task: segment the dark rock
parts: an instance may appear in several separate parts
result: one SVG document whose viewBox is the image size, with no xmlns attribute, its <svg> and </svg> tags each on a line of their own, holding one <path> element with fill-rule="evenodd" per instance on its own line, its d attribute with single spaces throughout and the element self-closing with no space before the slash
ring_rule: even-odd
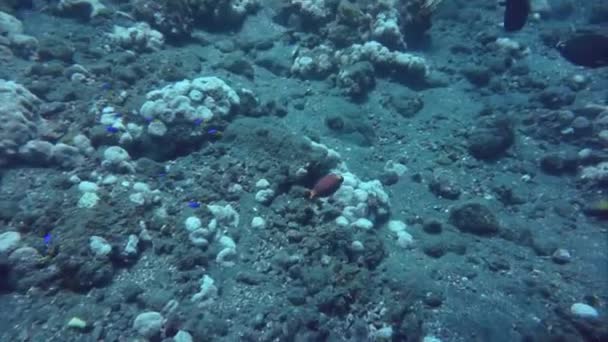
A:
<svg viewBox="0 0 608 342">
<path fill-rule="evenodd" d="M 427 255 L 433 258 L 439 258 L 446 254 L 447 250 L 445 245 L 441 243 L 431 243 L 424 246 L 423 247 L 423 252 Z"/>
<path fill-rule="evenodd" d="M 123 286 L 121 286 L 120 290 L 120 294 L 121 294 L 123 299 L 128 303 L 132 303 L 136 302 L 138 296 L 144 292 L 144 289 L 140 287 L 137 283 L 133 282 L 129 282 Z"/>
<path fill-rule="evenodd" d="M 163 164 L 155 161 L 145 157 L 141 157 L 136 162 L 136 171 L 147 176 L 154 179 L 158 178 L 161 174 L 165 172 L 165 168 Z"/>
<path fill-rule="evenodd" d="M 251 271 L 246 270 L 246 271 L 239 272 L 236 277 L 237 282 L 243 283 L 249 285 L 257 285 L 263 282 L 264 278 L 263 276 L 258 273 Z"/>
<path fill-rule="evenodd" d="M 333 114 L 329 115 L 331 116 L 326 117 L 325 122 L 326 126 L 332 130 L 338 131 L 343 129 L 345 125 L 344 120 L 341 116 Z"/>
<path fill-rule="evenodd" d="M 419 96 L 393 96 L 391 95 L 388 99 L 387 104 L 396 112 L 402 116 L 406 118 L 410 118 L 423 109 L 424 105 L 423 99 Z"/>
<path fill-rule="evenodd" d="M 66 44 L 64 41 L 57 39 L 45 39 L 40 42 L 40 46 L 38 50 L 38 55 L 41 60 L 45 61 L 54 60 L 58 60 L 67 63 L 73 62 L 74 49 Z"/>
<path fill-rule="evenodd" d="M 64 71 L 64 67 L 61 62 L 52 61 L 50 62 L 42 63 L 38 63 L 33 65 L 27 70 L 27 74 L 33 76 L 47 76 L 58 77 L 62 76 Z"/>
<path fill-rule="evenodd" d="M 274 74 L 278 76 L 285 76 L 289 74 L 291 69 L 292 59 L 290 58 L 291 54 L 290 50 L 276 46 L 269 50 L 261 52 L 255 60 L 255 64 L 256 64 L 268 70 Z"/>
<path fill-rule="evenodd" d="M 549 109 L 558 109 L 570 105 L 574 102 L 576 95 L 572 90 L 566 87 L 549 87 L 541 92 L 538 96 L 538 101 L 545 107 Z"/>
<path fill-rule="evenodd" d="M 443 299 L 441 294 L 436 292 L 431 291 L 426 293 L 424 298 L 423 299 L 424 303 L 429 306 L 433 308 L 436 308 L 442 305 Z"/>
<path fill-rule="evenodd" d="M 525 203 L 525 200 L 516 194 L 513 189 L 504 185 L 493 188 L 493 189 L 497 196 L 497 199 L 504 205 L 508 206 L 513 205 L 517 205 Z"/>
<path fill-rule="evenodd" d="M 449 219 L 451 224 L 452 224 L 462 231 L 478 235 L 490 235 L 498 232 L 500 227 L 499 226 L 498 221 L 490 209 L 483 205 L 478 203 L 467 203 L 455 208 L 451 210 Z"/>
<path fill-rule="evenodd" d="M 515 139 L 514 130 L 510 121 L 505 119 L 500 119 L 489 123 L 482 127 L 475 128 L 470 134 L 468 138 L 468 150 L 476 159 L 490 160 L 498 158 L 504 154 L 513 144 Z"/>
<path fill-rule="evenodd" d="M 497 271 L 508 271 L 510 268 L 510 266 L 509 261 L 503 258 L 492 258 L 486 262 L 488 262 L 488 268 L 492 271 L 496 272 Z"/>
<path fill-rule="evenodd" d="M 118 65 L 113 70 L 112 75 L 118 79 L 125 82 L 130 85 L 136 84 L 134 83 L 139 80 L 139 76 L 135 69 L 131 67 L 126 67 Z"/>
<path fill-rule="evenodd" d="M 578 157 L 575 153 L 571 152 L 572 153 L 554 153 L 543 156 L 540 161 L 540 166 L 542 171 L 548 174 L 554 175 L 571 174 L 576 173 L 577 169 L 579 165 Z"/>
<path fill-rule="evenodd" d="M 297 306 L 302 305 L 306 303 L 306 289 L 301 287 L 294 287 L 287 291 L 287 300 L 292 304 Z"/>
<path fill-rule="evenodd" d="M 52 84 L 46 80 L 45 79 L 41 79 L 39 80 L 35 80 L 30 83 L 27 83 L 26 86 L 28 90 L 37 96 L 43 99 L 47 99 L 47 95 L 51 92 L 52 88 Z"/>
<path fill-rule="evenodd" d="M 11 275 L 11 264 L 8 259 L 8 257 L 4 255 L 0 255 L 0 293 L 4 292 L 9 291 L 14 287 L 13 279 Z"/>
<path fill-rule="evenodd" d="M 587 137 L 591 135 L 593 131 L 593 126 L 591 121 L 587 118 L 582 116 L 578 116 L 572 121 L 571 126 L 573 130 L 574 135 L 577 137 Z"/>
<path fill-rule="evenodd" d="M 108 284 L 112 280 L 114 273 L 112 266 L 105 261 L 99 260 L 86 260 L 83 258 L 61 254 L 55 259 L 60 270 L 63 284 L 66 288 L 80 292 L 85 292 L 95 287 L 102 287 Z"/>
<path fill-rule="evenodd" d="M 462 73 L 469 82 L 478 87 L 485 86 L 488 84 L 491 78 L 492 74 L 490 69 L 486 67 L 474 65 L 468 65 L 463 68 Z"/>
<path fill-rule="evenodd" d="M 231 72 L 245 77 L 253 81 L 255 72 L 253 67 L 246 59 L 238 57 L 240 58 L 230 58 L 221 62 L 220 62 L 219 66 L 224 69 Z"/>
<path fill-rule="evenodd" d="M 432 193 L 440 197 L 448 199 L 455 200 L 459 198 L 461 191 L 452 180 L 445 177 L 437 176 L 432 179 L 429 184 L 429 188 Z"/>
<path fill-rule="evenodd" d="M 383 185 L 388 186 L 390 186 L 396 184 L 399 180 L 399 176 L 397 172 L 392 170 L 387 170 L 389 171 L 384 171 L 381 175 L 380 173 L 379 179 Z"/>
<path fill-rule="evenodd" d="M 434 220 L 430 220 L 423 223 L 423 227 L 422 227 L 425 232 L 429 234 L 440 234 L 443 230 L 441 222 Z"/>
<path fill-rule="evenodd" d="M 46 119 L 48 119 L 53 116 L 65 110 L 66 106 L 66 104 L 65 103 L 57 102 L 44 102 L 40 107 L 39 112 L 40 110 L 40 115 Z"/>
<path fill-rule="evenodd" d="M 593 201 L 585 206 L 583 209 L 583 213 L 588 216 L 604 220 L 608 219 L 608 199 L 601 199 L 599 200 Z"/>
</svg>

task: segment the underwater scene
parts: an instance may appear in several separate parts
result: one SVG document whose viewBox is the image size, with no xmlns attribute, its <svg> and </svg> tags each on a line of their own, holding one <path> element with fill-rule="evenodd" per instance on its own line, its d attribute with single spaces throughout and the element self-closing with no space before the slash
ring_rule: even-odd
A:
<svg viewBox="0 0 608 342">
<path fill-rule="evenodd" d="M 178 342 L 203 341 L 372 342 L 608 342 L 608 0 L 0 0 L 0 342 Z"/>
</svg>

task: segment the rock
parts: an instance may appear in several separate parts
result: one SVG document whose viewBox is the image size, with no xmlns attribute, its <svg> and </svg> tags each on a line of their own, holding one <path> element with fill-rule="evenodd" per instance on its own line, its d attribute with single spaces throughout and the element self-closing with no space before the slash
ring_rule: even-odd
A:
<svg viewBox="0 0 608 342">
<path fill-rule="evenodd" d="M 159 334 L 164 323 L 164 317 L 158 312 L 151 311 L 139 314 L 135 319 L 133 324 L 133 328 L 141 335 L 147 338 L 151 338 Z"/>
<path fill-rule="evenodd" d="M 570 308 L 570 312 L 575 316 L 579 318 L 586 319 L 594 319 L 598 318 L 599 314 L 597 310 L 593 307 L 587 304 L 583 303 L 574 303 Z"/>
<path fill-rule="evenodd" d="M 423 109 L 424 105 L 424 102 L 421 96 L 415 95 L 409 96 L 403 95 L 398 96 L 392 96 L 388 97 L 386 104 L 392 108 L 396 112 L 402 116 L 406 118 L 410 118 Z"/>
<path fill-rule="evenodd" d="M 566 87 L 549 87 L 541 92 L 538 96 L 538 101 L 545 107 L 549 109 L 558 109 L 570 105 L 574 102 L 576 96 L 573 91 Z"/>
<path fill-rule="evenodd" d="M 20 233 L 13 231 L 8 231 L 0 234 L 0 254 L 7 254 L 16 249 L 21 241 L 21 237 Z"/>
<path fill-rule="evenodd" d="M 58 10 L 63 13 L 75 16 L 79 18 L 85 19 L 89 19 L 98 16 L 108 9 L 98 0 L 61 0 L 57 6 Z"/>
<path fill-rule="evenodd" d="M 541 157 L 540 166 L 542 171 L 548 174 L 555 175 L 559 175 L 576 172 L 579 164 L 577 154 L 573 153 L 553 153 Z"/>
<path fill-rule="evenodd" d="M 438 175 L 432 179 L 429 184 L 429 190 L 434 194 L 439 197 L 446 198 L 446 199 L 455 200 L 459 198 L 461 191 L 457 186 L 452 180 L 447 178 L 440 175 Z"/>
<path fill-rule="evenodd" d="M 593 130 L 593 126 L 591 121 L 587 118 L 582 116 L 578 116 L 572 121 L 571 126 L 573 130 L 574 135 L 577 137 L 584 137 L 589 136 L 592 134 Z"/>
<path fill-rule="evenodd" d="M 440 243 L 432 243 L 424 245 L 422 249 L 425 254 L 433 258 L 439 258 L 443 256 L 447 251 L 446 252 L 446 247 L 444 244 Z"/>
<path fill-rule="evenodd" d="M 434 220 L 430 220 L 425 222 L 424 221 L 423 227 L 422 227 L 425 232 L 429 234 L 440 234 L 442 231 L 442 226 L 441 222 Z"/>
<path fill-rule="evenodd" d="M 497 233 L 500 227 L 496 218 L 489 208 L 479 203 L 467 203 L 451 210 L 449 219 L 451 224 L 452 224 L 462 231 L 478 235 L 489 235 Z"/>
<path fill-rule="evenodd" d="M 467 65 L 462 71 L 462 73 L 469 82 L 474 85 L 479 87 L 486 86 L 489 82 L 491 78 L 492 74 L 490 68 L 474 65 Z"/>
<path fill-rule="evenodd" d="M 568 250 L 562 248 L 558 248 L 552 255 L 552 260 L 557 264 L 565 264 L 571 261 L 571 255 Z"/>
<path fill-rule="evenodd" d="M 468 140 L 468 147 L 469 153 L 478 159 L 492 160 L 500 157 L 513 145 L 515 136 L 513 128 L 508 120 L 496 120 L 483 127 L 476 128 L 471 131 Z"/>
<path fill-rule="evenodd" d="M 229 57 L 229 58 L 221 62 L 220 62 L 218 66 L 232 73 L 246 77 L 248 79 L 253 80 L 255 75 L 254 69 L 250 62 L 247 59 L 238 57 L 238 58 L 233 57 Z"/>
</svg>

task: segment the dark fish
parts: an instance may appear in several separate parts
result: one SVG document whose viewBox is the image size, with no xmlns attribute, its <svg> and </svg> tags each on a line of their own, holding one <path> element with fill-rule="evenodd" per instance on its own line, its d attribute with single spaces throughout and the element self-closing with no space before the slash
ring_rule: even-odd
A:
<svg viewBox="0 0 608 342">
<path fill-rule="evenodd" d="M 505 6 L 504 19 L 504 29 L 510 32 L 519 30 L 523 28 L 527 21 L 528 16 L 531 10 L 530 0 L 507 0 L 503 2 Z"/>
<path fill-rule="evenodd" d="M 340 187 L 344 179 L 341 175 L 331 173 L 325 176 L 318 180 L 313 189 L 308 192 L 309 199 L 320 197 L 326 197 L 330 196 L 337 191 Z"/>
<path fill-rule="evenodd" d="M 557 48 L 563 58 L 576 65 L 592 68 L 608 66 L 608 36 L 592 33 L 580 35 L 557 44 Z"/>
</svg>

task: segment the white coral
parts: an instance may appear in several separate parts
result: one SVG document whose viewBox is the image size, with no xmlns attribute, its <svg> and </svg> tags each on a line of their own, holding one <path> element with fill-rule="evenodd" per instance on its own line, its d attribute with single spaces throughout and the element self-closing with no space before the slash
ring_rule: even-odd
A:
<svg viewBox="0 0 608 342">
<path fill-rule="evenodd" d="M 23 24 L 18 19 L 11 15 L 0 11 L 0 37 L 6 37 L 11 46 L 18 49 L 24 56 L 28 56 L 35 52 L 38 47 L 38 43 L 37 39 L 31 36 L 24 34 Z"/>
<path fill-rule="evenodd" d="M 313 49 L 302 49 L 297 51 L 297 55 L 292 65 L 291 70 L 292 74 L 305 78 L 323 77 L 328 75 L 335 66 L 333 55 L 333 51 L 326 45 L 321 45 Z"/>
<path fill-rule="evenodd" d="M 164 43 L 164 37 L 161 32 L 153 29 L 146 23 L 140 22 L 131 27 L 124 27 L 115 25 L 112 33 L 108 34 L 108 35 L 113 42 L 122 47 L 128 49 L 147 51 L 157 51 L 161 49 Z"/>
<path fill-rule="evenodd" d="M 602 162 L 594 166 L 589 166 L 582 169 L 581 173 L 580 178 L 584 180 L 588 180 L 598 182 L 608 182 L 608 162 Z"/>
<path fill-rule="evenodd" d="M 325 0 L 291 0 L 291 4 L 299 6 L 300 9 L 303 14 L 316 19 L 322 19 L 329 15 L 329 9 L 326 4 Z"/>
<path fill-rule="evenodd" d="M 5 158 L 9 158 L 15 155 L 20 147 L 30 140 L 35 139 L 38 135 L 40 126 L 44 124 L 38 113 L 38 109 L 41 103 L 38 98 L 23 86 L 12 81 L 0 80 L 0 165 L 6 162 Z"/>
<path fill-rule="evenodd" d="M 380 12 L 376 17 L 372 27 L 372 36 L 374 39 L 383 41 L 394 45 L 395 46 L 405 47 L 406 45 L 399 26 L 397 9 L 392 8 L 391 10 Z"/>
<path fill-rule="evenodd" d="M 185 80 L 170 84 L 160 89 L 149 92 L 146 96 L 147 100 L 142 106 L 139 113 L 146 119 L 157 119 L 162 121 L 167 124 L 177 121 L 185 121 L 189 122 L 198 121 L 210 121 L 215 115 L 226 116 L 240 105 L 240 98 L 237 93 L 222 80 L 213 76 L 211 77 L 202 77 L 191 80 Z"/>
<path fill-rule="evenodd" d="M 375 222 L 377 210 L 387 210 L 390 206 L 389 198 L 383 188 L 382 184 L 378 180 L 362 181 L 355 175 L 345 170 L 345 166 L 342 164 L 342 171 L 335 171 L 341 174 L 344 180 L 342 186 L 333 196 L 335 200 L 343 209 L 342 214 L 337 222 L 352 224 L 358 223 L 360 219 L 366 219 L 373 223 Z"/>
<path fill-rule="evenodd" d="M 429 73 L 429 68 L 428 64 L 424 58 L 408 53 L 397 51 L 390 51 L 387 47 L 376 41 L 370 41 L 363 44 L 355 44 L 348 48 L 338 52 L 336 56 L 342 65 L 351 65 L 360 61 L 368 61 L 379 67 L 392 69 L 395 71 L 406 73 L 418 77 L 426 77 Z"/>
</svg>

